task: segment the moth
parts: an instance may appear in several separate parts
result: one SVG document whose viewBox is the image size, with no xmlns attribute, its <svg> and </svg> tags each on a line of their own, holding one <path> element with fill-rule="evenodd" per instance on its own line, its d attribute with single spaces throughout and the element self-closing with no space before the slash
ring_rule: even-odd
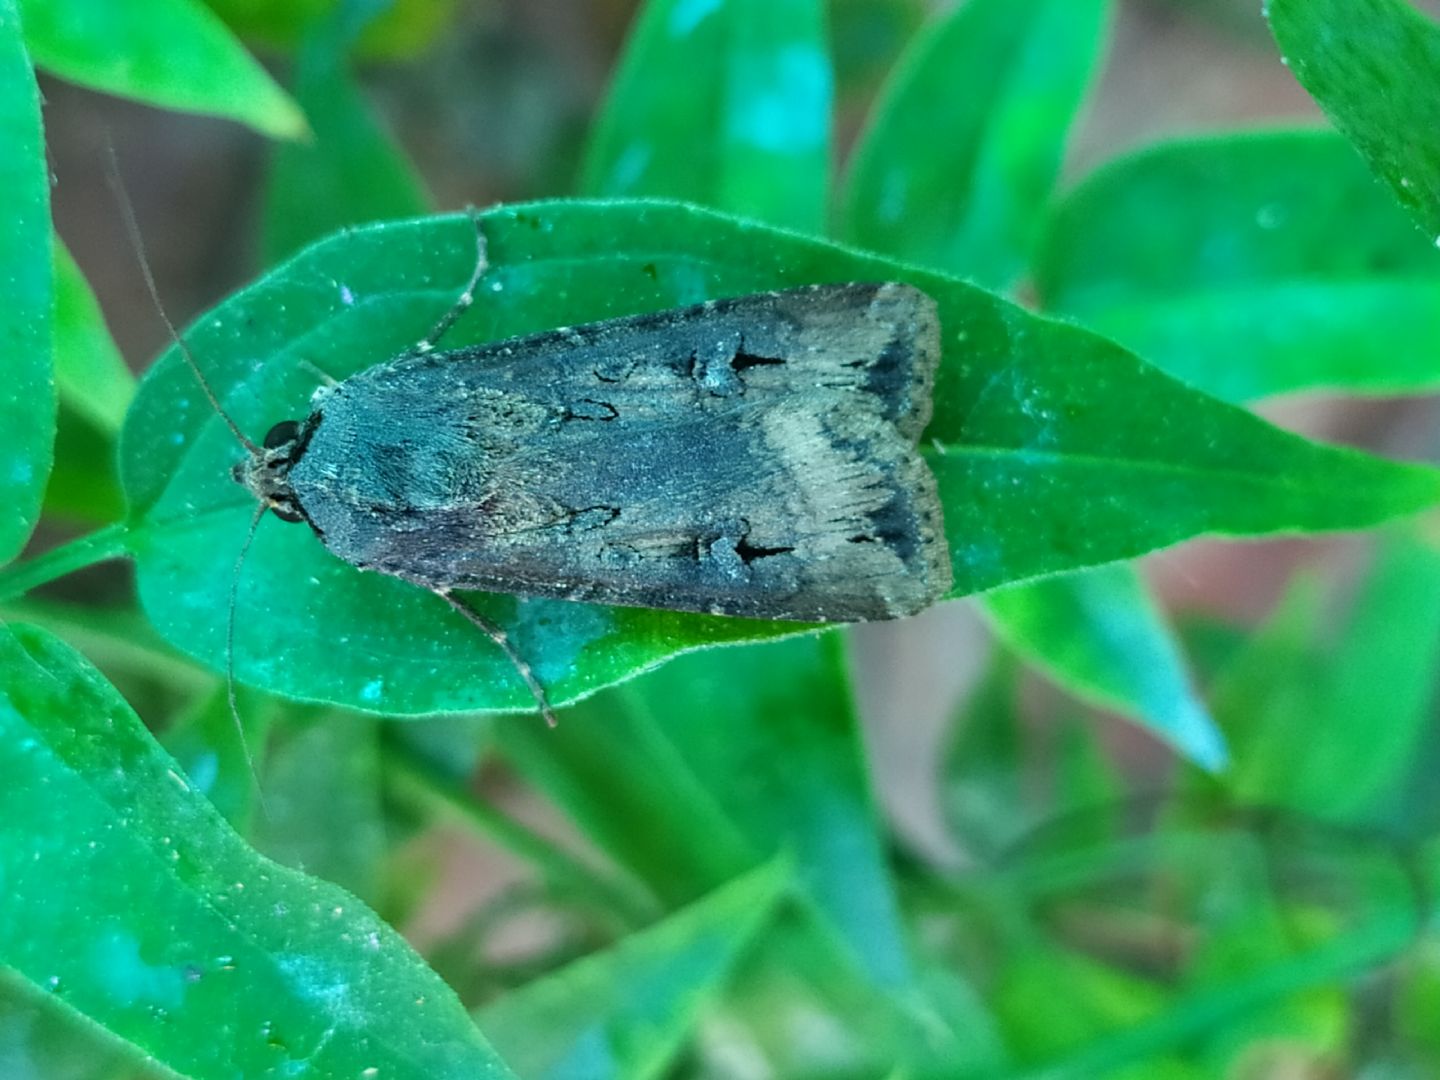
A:
<svg viewBox="0 0 1440 1080">
<path fill-rule="evenodd" d="M 359 569 L 391 575 L 436 593 L 504 648 L 553 724 L 544 690 L 502 633 L 454 595 L 469 590 L 780 620 L 846 622 L 910 616 L 945 594 L 952 580 L 936 483 L 915 446 L 928 420 L 941 340 L 936 305 L 925 293 L 901 283 L 816 285 L 559 329 L 496 343 L 441 351 L 438 342 L 469 306 L 486 268 L 484 231 L 476 216 L 477 262 L 468 287 L 428 337 L 399 357 L 316 389 L 307 416 L 277 422 L 258 447 L 226 418 L 249 453 L 232 474 L 267 508 L 284 521 L 308 526 L 331 553 Z"/>
</svg>

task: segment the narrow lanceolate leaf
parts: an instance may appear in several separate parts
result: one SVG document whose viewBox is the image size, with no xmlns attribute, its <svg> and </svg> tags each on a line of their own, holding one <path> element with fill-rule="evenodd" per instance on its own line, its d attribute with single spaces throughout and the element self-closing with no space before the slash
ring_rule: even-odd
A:
<svg viewBox="0 0 1440 1080">
<path fill-rule="evenodd" d="M 56 382 L 61 400 L 102 431 L 112 435 L 117 433 L 135 391 L 135 379 L 110 335 L 95 297 L 81 271 L 64 245 L 57 239 L 54 246 L 55 300 L 54 346 Z"/>
<path fill-rule="evenodd" d="M 111 686 L 68 647 L 33 627 L 0 628 L 0 859 L 7 915 L 0 923 L 0 963 L 117 1041 L 130 1044 L 180 1075 L 205 1080 L 245 1076 L 445 1078 L 503 1077 L 509 1074 L 448 989 L 393 930 L 341 889 L 277 866 L 252 851 L 182 775 Z"/>
<path fill-rule="evenodd" d="M 1440 497 L 1440 474 L 1306 441 L 1178 383 L 1113 344 L 1077 326 L 1048 321 L 954 278 L 699 209 L 665 203 L 561 201 L 495 209 L 483 217 L 492 265 L 475 306 L 446 342 L 455 345 L 785 286 L 856 280 L 903 279 L 930 293 L 939 305 L 945 353 L 924 445 L 939 482 L 958 595 L 1133 556 L 1201 534 L 1255 535 L 1363 527 L 1431 505 Z M 507 659 L 438 599 L 395 579 L 360 572 L 329 555 L 308 527 L 262 520 L 239 584 L 235 661 L 240 678 L 283 694 L 399 714 L 532 705 Z M 474 227 L 461 215 L 359 229 L 314 246 L 201 318 L 188 332 L 192 347 L 237 421 L 254 439 L 279 420 L 307 415 L 319 368 L 339 378 L 388 359 L 424 335 L 466 282 L 474 261 Z M 206 404 L 173 350 L 146 376 L 122 432 L 122 460 L 143 604 L 163 634 L 181 648 L 223 670 L 230 583 L 254 504 L 230 476 L 243 453 Z M 794 632 L 795 625 L 495 596 L 475 601 L 510 634 L 557 702 L 569 701 L 690 647 Z"/>
<path fill-rule="evenodd" d="M 706 1007 L 718 997 L 738 960 L 773 917 L 791 878 L 784 864 L 765 866 L 718 889 L 652 927 L 632 935 L 609 950 L 588 957 L 509 994 L 479 1011 L 476 1019 L 520 1076 L 583 1079 L 602 1077 L 659 1077 L 667 1074 Z"/>
<path fill-rule="evenodd" d="M 968 0 L 926 29 L 901 60 L 856 151 L 844 198 L 841 234 L 859 245 L 930 265 L 990 286 L 1008 286 L 1022 274 L 1060 167 L 1068 132 L 1091 79 L 1109 7 L 1108 0 Z"/>
<path fill-rule="evenodd" d="M 1280 131 L 1166 142 L 1108 164 L 1069 194 L 1048 222 L 1036 261 L 1036 280 L 1045 307 L 1077 317 L 1184 381 L 1228 400 L 1246 400 L 1289 391 L 1323 389 L 1368 393 L 1415 391 L 1440 384 L 1440 272 L 1440 256 L 1340 136 L 1323 131 Z"/>
<path fill-rule="evenodd" d="M 234 118 L 269 136 L 291 138 L 305 134 L 305 116 L 215 15 L 196 0 L 18 0 L 24 18 L 26 42 L 37 64 L 51 73 L 89 87 L 162 107 Z"/>
<path fill-rule="evenodd" d="M 679 198 L 808 232 L 822 231 L 827 208 L 833 80 L 827 46 L 823 7 L 819 0 L 651 0 L 639 14 L 602 113 L 596 121 L 580 184 L 587 194 Z"/>
<path fill-rule="evenodd" d="M 1223 738 L 1193 688 L 1177 643 L 1137 574 L 1129 567 L 1118 565 L 1055 577 L 990 594 L 985 605 L 1000 635 L 1029 659 L 1081 696 L 1097 704 L 1143 719 L 1154 732 L 1200 766 L 1218 770 L 1227 760 Z"/>
<path fill-rule="evenodd" d="M 5 212 L 0 217 L 0 278 L 6 291 L 0 306 L 0 564 L 14 557 L 25 544 L 37 520 L 53 460 L 57 410 L 52 358 L 53 304 L 49 195 L 38 91 L 23 41 L 15 0 L 0 0 L 0 192 L 4 193 Z"/>
<path fill-rule="evenodd" d="M 394 140 L 379 125 L 347 67 L 345 51 L 349 39 L 335 15 L 310 34 L 297 56 L 293 90 L 309 121 L 314 138 L 276 146 L 268 179 L 262 225 L 262 242 L 266 263 L 274 263 L 321 236 L 346 226 L 423 214 L 430 204 L 419 176 Z"/>
<path fill-rule="evenodd" d="M 1440 26 L 1403 0 L 1268 0 L 1270 25 L 1284 58 L 1294 75 L 1421 225 L 1429 237 L 1440 243 L 1440 137 L 1440 97 L 1434 90 L 1440 79 Z"/>
</svg>

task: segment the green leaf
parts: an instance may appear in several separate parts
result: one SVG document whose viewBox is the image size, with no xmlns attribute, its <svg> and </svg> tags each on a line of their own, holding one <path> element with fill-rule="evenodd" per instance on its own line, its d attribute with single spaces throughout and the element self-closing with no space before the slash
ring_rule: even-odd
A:
<svg viewBox="0 0 1440 1080">
<path fill-rule="evenodd" d="M 21 625 L 0 630 L 0 835 L 0 873 L 7 899 L 5 920 L 0 920 L 0 963 L 118 1040 L 132 1044 L 176 1072 L 195 1078 L 271 1075 L 435 1078 L 509 1075 L 453 996 L 394 931 L 342 890 L 272 864 L 250 850 L 181 774 L 111 687 L 73 652 L 41 631 Z"/>
<path fill-rule="evenodd" d="M 379 725 L 376 718 L 330 710 L 304 710 L 293 706 L 281 712 L 272 728 L 262 776 L 263 812 L 253 817 L 249 836 L 256 849 L 276 862 L 337 884 L 374 907 L 382 900 L 382 864 L 386 849 L 380 795 Z"/>
<path fill-rule="evenodd" d="M 1091 80 L 1110 7 L 1108 0 L 969 0 L 934 22 L 909 48 L 882 94 L 854 157 L 844 196 L 841 233 L 861 246 L 920 262 L 991 286 L 1009 286 L 1023 273 L 1062 161 L 1066 137 Z"/>
<path fill-rule="evenodd" d="M 602 1077 L 655 1077 L 667 1075 L 706 1007 L 716 998 L 737 962 L 772 918 L 792 879 L 784 862 L 764 866 L 722 887 L 644 931 L 631 935 L 613 948 L 585 958 L 505 996 L 475 1014 L 480 1027 L 494 1033 L 497 1048 L 521 1076 L 591 1080 Z"/>
<path fill-rule="evenodd" d="M 26 42 L 37 64 L 56 75 L 85 86 L 162 107 L 232 118 L 272 137 L 295 138 L 307 132 L 303 114 L 213 13 L 196 0 L 20 0 Z"/>
<path fill-rule="evenodd" d="M 135 391 L 136 380 L 110 335 L 96 299 L 81 271 L 64 245 L 57 237 L 54 246 L 55 316 L 54 333 L 55 379 L 61 401 L 107 434 L 117 434 Z"/>
<path fill-rule="evenodd" d="M 219 684 L 216 678 L 165 644 L 137 607 L 114 607 L 97 603 L 93 596 L 87 604 L 28 599 L 0 605 L 0 622 L 25 622 L 39 626 L 81 652 L 137 711 L 143 711 L 157 727 L 171 728 L 199 696 L 215 691 Z"/>
<path fill-rule="evenodd" d="M 492 265 L 476 305 L 446 342 L 452 345 L 785 286 L 828 281 L 906 279 L 939 302 L 946 352 L 926 444 L 942 495 L 958 596 L 1026 578 L 1127 558 L 1201 533 L 1251 534 L 1361 527 L 1424 507 L 1440 497 L 1440 473 L 1308 442 L 1182 386 L 1082 328 L 1048 321 L 949 277 L 695 208 L 661 203 L 559 201 L 491 210 L 484 218 Z M 264 519 L 240 580 L 235 658 L 239 678 L 284 695 L 403 715 L 497 707 L 531 709 L 529 696 L 507 659 L 440 600 L 395 579 L 360 573 L 330 556 L 307 528 Z M 189 343 L 240 426 L 256 438 L 280 419 L 306 415 L 318 367 L 339 378 L 392 357 L 424 334 L 462 288 L 474 263 L 474 229 L 464 216 L 451 216 L 362 229 L 317 244 L 201 318 L 189 331 Z M 221 671 L 231 579 L 254 505 L 229 474 L 242 452 L 205 403 L 173 349 L 146 375 L 122 433 L 122 479 L 131 502 L 141 602 L 166 638 Z M 477 600 L 482 612 L 506 628 L 556 702 L 572 700 L 690 647 L 794 633 L 796 625 L 500 597 Z"/>
<path fill-rule="evenodd" d="M 1327 623 L 1318 582 L 1303 574 L 1292 580 L 1278 605 L 1217 673 L 1210 688 L 1211 707 L 1232 749 L 1233 764 L 1223 779 L 1227 789 L 1240 801 L 1267 805 L 1288 785 L 1296 738 L 1311 739 L 1317 687 L 1323 676 L 1323 664 L 1315 640 L 1317 627 Z"/>
<path fill-rule="evenodd" d="M 943 805 L 947 826 L 964 850 L 982 860 L 993 858 L 1035 825 L 1043 811 L 1027 794 L 1026 763 L 1038 760 L 1038 755 L 1026 753 L 1018 700 L 1019 666 L 1009 649 L 995 648 L 988 667 L 952 720 L 941 773 Z"/>
<path fill-rule="evenodd" d="M 742 649 L 702 652 L 657 671 L 636 688 L 694 776 L 717 801 L 757 853 L 791 852 L 799 884 L 858 956 L 861 969 L 880 985 L 904 984 L 911 976 L 907 941 L 900 921 L 879 817 L 870 792 L 858 722 L 848 688 L 840 634 L 826 634 Z"/>
<path fill-rule="evenodd" d="M 850 106 L 864 107 L 868 105 L 878 87 L 929 15 L 927 0 L 831 0 L 828 6 L 829 42 L 835 75 L 838 111 L 842 116 L 852 113 Z"/>
<path fill-rule="evenodd" d="M 931 978 L 924 987 L 877 987 L 872 977 L 856 966 L 852 952 L 837 946 L 832 930 L 805 904 L 784 905 L 753 948 L 746 951 L 722 1004 L 708 1019 L 705 1036 L 698 1045 L 696 1075 L 727 1075 L 736 1061 L 752 1063 L 756 1075 L 783 1077 L 819 1076 L 848 1077 L 922 1077 L 990 1075 L 996 1062 L 991 1031 L 975 1027 L 987 1019 L 973 1001 L 956 1000 L 969 988 Z"/>
<path fill-rule="evenodd" d="M 1062 717 L 1050 735 L 1050 754 L 1054 760 L 1046 763 L 1054 775 L 1049 784 L 1054 810 L 1049 826 L 1058 825 L 1067 837 L 1090 839 L 1096 843 L 1109 841 L 1123 834 L 1125 800 L 1134 794 L 1113 754 L 1105 744 L 1094 717 L 1074 713 Z"/>
<path fill-rule="evenodd" d="M 496 718 L 492 734 L 504 759 L 534 787 L 544 793 L 599 849 L 641 881 L 668 907 L 688 903 L 762 863 L 767 853 L 755 851 L 737 824 L 729 819 L 716 796 L 699 782 L 676 748 L 660 718 L 651 714 L 637 687 L 631 685 L 596 696 L 567 712 L 553 733 L 536 724 L 533 717 Z"/>
<path fill-rule="evenodd" d="M 368 24 L 360 40 L 358 52 L 363 59 L 415 60 L 447 26 L 453 25 L 458 0 L 378 0 L 383 11 Z M 287 53 L 296 51 L 316 20 L 349 0 L 205 0 L 208 5 L 241 37 Z"/>
<path fill-rule="evenodd" d="M 706 651 L 682 658 L 617 693 L 568 714 L 555 732 L 543 730 L 531 717 L 509 718 L 495 728 L 502 749 L 523 774 L 554 799 L 593 840 L 671 903 L 689 901 L 784 850 L 793 854 L 798 882 L 846 940 L 868 975 L 880 984 L 899 984 L 909 977 L 907 949 L 864 769 L 855 717 L 847 693 L 836 634 L 748 648 Z"/>
<path fill-rule="evenodd" d="M 1440 27 L 1402 0 L 1269 0 L 1267 8 L 1271 29 L 1293 74 L 1342 132 L 1358 148 L 1374 172 L 1389 184 L 1394 194 L 1419 222 L 1427 235 L 1440 241 L 1440 144 L 1433 133 L 1440 131 L 1440 100 L 1432 90 L 1440 79 Z"/>
<path fill-rule="evenodd" d="M 1430 344 L 1440 333 L 1440 257 L 1340 137 L 1321 131 L 1279 131 L 1165 142 L 1107 164 L 1069 194 L 1049 221 L 1037 258 L 1037 284 L 1047 308 L 1075 316 L 1185 382 L 1235 402 L 1296 390 L 1331 389 L 1368 393 L 1408 391 L 1440 385 L 1440 357 Z"/>
<path fill-rule="evenodd" d="M 266 263 L 275 263 L 321 236 L 345 226 L 424 214 L 430 204 L 421 180 L 393 138 L 379 126 L 344 60 L 348 38 L 340 16 L 325 20 L 307 38 L 297 58 L 293 90 L 308 119 L 314 137 L 306 142 L 289 142 L 276 146 L 266 187 L 261 241 Z"/>
<path fill-rule="evenodd" d="M 49 996 L 0 967 L 0 1075 L 10 1080 L 171 1080 L 174 1074 L 143 1066 L 143 1055 L 136 1048 L 113 1042 Z"/>
<path fill-rule="evenodd" d="M 1053 927 L 1055 943 L 1038 944 L 1034 930 L 1024 938 L 1028 951 L 1039 951 L 1023 985 L 1013 988 L 1000 1012 L 1021 1027 L 1028 1045 L 1015 1048 L 1028 1060 L 1043 1059 L 1048 1075 L 1149 1077 L 1148 1069 L 1120 1072 L 1162 1054 L 1184 1053 L 1210 1065 L 1199 1075 L 1222 1076 L 1233 1049 L 1298 1022 L 1307 1039 L 1333 1039 L 1336 997 L 1349 981 L 1384 965 L 1412 943 L 1425 915 L 1408 861 L 1370 836 L 1273 814 L 1250 820 L 1230 811 L 1213 825 L 1188 823 L 1172 812 L 1166 821 L 1122 842 L 1070 845 L 1057 829 L 1023 853 L 996 884 L 1011 923 L 1029 910 Z M 1148 933 L 1172 946 L 1178 933 L 1184 945 L 1152 949 L 1142 979 L 1128 974 L 1124 962 L 1102 965 L 1071 952 L 1076 945 L 1140 941 Z M 1043 985 L 1055 986 L 1086 985 L 1057 999 L 1043 994 Z"/>
<path fill-rule="evenodd" d="M 183 769 L 188 781 L 263 855 L 283 865 L 338 885 L 374 907 L 382 896 L 381 874 L 385 840 L 380 801 L 379 731 L 375 718 L 332 710 L 300 707 L 241 689 L 235 706 L 243 733 L 231 711 L 228 688 L 222 684 L 165 730 L 162 745 Z"/>
<path fill-rule="evenodd" d="M 807 232 L 822 232 L 827 210 L 833 77 L 826 42 L 823 5 L 817 0 L 650 0 L 637 17 L 603 110 L 595 122 L 580 185 L 587 195 L 654 196 L 687 200 Z"/>
<path fill-rule="evenodd" d="M 1326 672 L 1320 713 L 1311 717 L 1312 737 L 1300 747 L 1291 772 L 1296 798 L 1326 818 L 1362 822 L 1394 799 L 1421 757 L 1424 742 L 1433 730 L 1436 670 L 1440 663 L 1440 550 L 1433 539 L 1414 530 L 1394 530 L 1385 535 L 1375 562 L 1354 605 Z"/>
<path fill-rule="evenodd" d="M 1422 1069 L 1433 1072 L 1440 1068 L 1440 1035 L 1432 1021 L 1440 1007 L 1440 940 L 1432 930 L 1416 942 L 1399 966 L 1397 977 L 1399 984 L 1392 1006 L 1395 1016 L 1395 1028 L 1412 1050 Z"/>
<path fill-rule="evenodd" d="M 964 850 L 980 860 L 994 862 L 1008 857 L 1015 846 L 1039 828 L 1064 820 L 1067 838 L 1085 834 L 1107 839 L 1115 835 L 1114 809 L 1128 793 L 1101 745 L 1090 716 L 1053 716 L 1043 725 L 1029 723 L 1019 707 L 1019 670 L 1014 654 L 1000 646 L 981 681 L 956 715 L 945 756 L 942 777 L 946 823 Z"/>
<path fill-rule="evenodd" d="M 1055 1071 L 1036 1068 L 1030 1075 L 1081 1076 L 1114 1076 L 1108 1071 L 1086 1072 L 1070 1068 L 1069 1054 L 1107 1032 L 1135 1027 L 1164 1004 L 1161 988 L 1117 965 L 1104 964 L 1071 950 L 1034 944 L 1008 953 L 998 970 L 991 1000 L 1001 1022 L 1006 1044 L 1024 1063 L 1034 1066 L 1043 1062 Z M 1057 1001 L 1056 987 L 1064 990 Z"/>
<path fill-rule="evenodd" d="M 1253 1060 L 1257 1043 L 1285 1044 L 1287 1059 L 1313 1062 L 1316 1066 L 1342 1059 L 1351 1033 L 1352 1009 L 1347 988 L 1339 979 L 1307 988 L 1262 1005 L 1212 1033 L 1201 1056 L 1211 1064 L 1211 1075 L 1224 1075 L 1242 1069 L 1247 1059 Z M 1200 942 L 1190 963 L 1189 979 L 1194 986 L 1225 992 L 1233 986 L 1249 984 L 1259 966 L 1282 964 L 1294 950 L 1291 940 L 1296 934 L 1315 931 L 1304 922 L 1321 923 L 1313 911 L 1296 912 L 1279 905 L 1261 880 L 1248 893 L 1225 898 L 1231 906 L 1223 925 L 1212 928 Z"/>
<path fill-rule="evenodd" d="M 950 271 L 983 283 L 1008 286 L 1025 270 L 1061 164 L 1067 134 L 1088 85 L 1111 5 L 1101 0 L 970 0 L 937 21 L 913 44 L 884 93 L 854 159 L 845 196 L 843 232 L 861 245 Z M 986 604 L 1014 643 L 1071 690 L 1094 699 L 1103 663 L 1103 696 L 1108 704 L 1165 729 L 1208 722 L 1189 690 L 1176 645 L 1139 586 L 1127 603 L 1111 592 L 1103 611 L 1092 603 L 1094 588 L 1058 577 L 1028 591 L 1024 586 Z M 1091 654 L 1084 663 L 1066 641 L 1091 641 Z M 1123 618 L 1129 631 L 1123 646 L 1107 634 Z M 1183 750 L 1214 753 L 1213 731 L 1206 744 L 1184 744 Z M 1086 620 L 1104 615 L 1109 626 L 1090 625 Z M 1066 636 L 1049 628 L 1064 624 Z"/>
<path fill-rule="evenodd" d="M 0 281 L 5 281 L 5 300 L 0 305 L 0 340 L 4 351 L 0 381 L 0 515 L 0 564 L 7 562 L 22 550 L 38 519 L 53 458 L 57 408 L 52 359 L 53 309 L 53 275 L 51 266 L 49 189 L 37 86 L 21 38 L 21 29 L 14 0 L 0 0 L 0 191 L 4 192 L 5 212 L 0 222 Z"/>
<path fill-rule="evenodd" d="M 1067 688 L 1091 703 L 1141 719 L 1150 729 L 1200 766 L 1213 770 L 1223 767 L 1227 756 L 1223 738 L 1195 691 L 1177 643 L 1140 578 L 1130 567 L 1117 565 L 1057 577 L 987 594 L 985 607 L 1000 637 Z"/>
<path fill-rule="evenodd" d="M 46 486 L 42 515 L 81 526 L 94 527 L 115 522 L 126 514 L 126 501 L 120 483 L 116 458 L 116 431 L 105 432 L 63 401 L 57 413 L 53 464 Z"/>
<path fill-rule="evenodd" d="M 240 721 L 231 713 L 229 687 L 218 683 L 179 713 L 172 724 L 165 729 L 160 740 L 166 752 L 174 758 L 188 780 L 237 832 L 249 839 L 256 813 L 257 777 L 266 760 L 269 735 L 276 720 L 287 707 L 275 699 L 237 687 L 236 708 Z"/>
<path fill-rule="evenodd" d="M 1268 649 L 1236 662 L 1243 673 L 1268 659 L 1272 673 L 1268 696 L 1251 694 L 1226 702 L 1228 722 L 1249 728 L 1246 738 L 1251 752 L 1233 781 L 1239 794 L 1334 821 L 1374 824 L 1375 817 L 1394 806 L 1418 760 L 1433 720 L 1436 666 L 1440 663 L 1440 548 L 1414 530 L 1393 530 L 1388 534 L 1337 639 L 1318 653 L 1291 647 L 1293 659 L 1286 665 Z M 1282 611 L 1273 634 L 1290 624 L 1292 637 L 1314 624 Z"/>
</svg>

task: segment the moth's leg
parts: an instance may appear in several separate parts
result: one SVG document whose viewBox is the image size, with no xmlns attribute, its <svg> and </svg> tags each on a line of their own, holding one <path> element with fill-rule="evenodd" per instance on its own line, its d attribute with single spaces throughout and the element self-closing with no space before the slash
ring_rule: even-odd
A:
<svg viewBox="0 0 1440 1080">
<path fill-rule="evenodd" d="M 529 665 L 512 646 L 505 632 L 475 612 L 448 591 L 432 589 L 432 591 L 472 624 L 488 636 L 508 657 L 530 690 L 547 725 L 552 728 L 557 727 L 557 720 L 548 700 L 548 696 Z"/>
<path fill-rule="evenodd" d="M 332 389 L 339 385 L 339 381 L 315 364 L 307 359 L 298 360 L 298 366 L 307 371 L 315 377 L 324 385 Z"/>
<path fill-rule="evenodd" d="M 418 355 L 433 351 L 445 334 L 473 303 L 476 288 L 488 268 L 487 243 L 480 214 L 472 207 L 468 207 L 468 212 L 475 229 L 476 241 L 476 261 L 470 280 L 454 304 L 433 328 L 427 336 L 408 350 L 407 355 Z"/>
</svg>

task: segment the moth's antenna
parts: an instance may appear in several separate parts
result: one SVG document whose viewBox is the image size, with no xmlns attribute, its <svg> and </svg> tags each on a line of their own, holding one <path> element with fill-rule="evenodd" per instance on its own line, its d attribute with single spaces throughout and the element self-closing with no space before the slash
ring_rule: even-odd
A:
<svg viewBox="0 0 1440 1080">
<path fill-rule="evenodd" d="M 548 727 L 555 728 L 558 723 L 545 691 L 534 674 L 533 669 L 519 654 L 510 642 L 505 632 L 475 612 L 449 592 L 441 590 L 431 590 L 471 623 L 483 632 L 502 650 L 521 676 L 532 694 Z"/>
<path fill-rule="evenodd" d="M 227 702 L 263 817 L 269 818 L 256 765 L 245 737 L 244 729 L 238 708 L 235 676 L 234 672 L 236 613 L 239 584 L 244 564 L 262 518 L 267 509 L 265 503 L 259 503 L 252 517 L 244 543 L 237 558 L 231 580 L 226 628 L 226 680 Z"/>
<path fill-rule="evenodd" d="M 208 380 L 196 361 L 187 344 L 178 332 L 161 302 L 131 201 L 120 174 L 117 155 L 113 143 L 106 137 L 106 163 L 107 181 L 119 205 L 123 223 L 140 268 L 151 301 L 168 332 L 214 410 L 224 421 L 236 438 L 252 457 L 260 457 L 263 451 L 245 435 L 238 425 L 221 405 Z"/>
</svg>

